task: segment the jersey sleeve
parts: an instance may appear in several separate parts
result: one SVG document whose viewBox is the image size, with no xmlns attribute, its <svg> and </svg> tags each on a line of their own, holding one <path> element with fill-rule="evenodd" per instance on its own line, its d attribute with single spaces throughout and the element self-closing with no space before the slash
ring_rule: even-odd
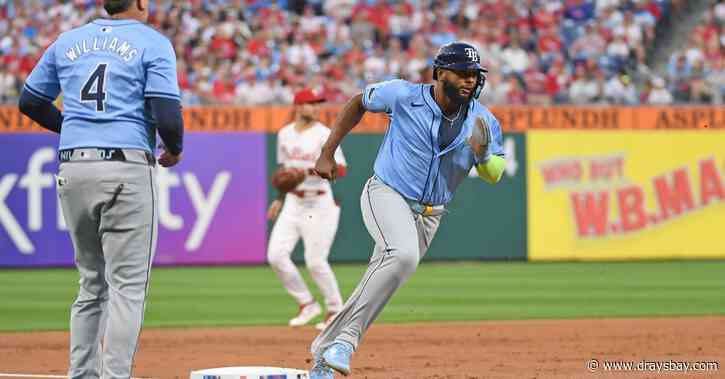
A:
<svg viewBox="0 0 725 379">
<path fill-rule="evenodd" d="M 25 87 L 31 94 L 51 102 L 57 98 L 61 89 L 55 61 L 55 55 L 56 43 L 52 43 L 44 53 L 39 61 L 30 74 L 25 83 Z"/>
<path fill-rule="evenodd" d="M 144 62 L 146 69 L 146 82 L 144 92 L 145 97 L 161 97 L 180 100 L 180 93 L 177 76 L 176 57 L 173 47 L 167 39 L 163 38 L 163 43 L 161 43 L 148 47 L 144 53 Z"/>
<path fill-rule="evenodd" d="M 366 87 L 363 92 L 363 105 L 367 111 L 378 113 L 382 112 L 391 113 L 395 103 L 402 93 L 405 87 L 405 81 L 399 79 L 371 84 Z"/>
</svg>

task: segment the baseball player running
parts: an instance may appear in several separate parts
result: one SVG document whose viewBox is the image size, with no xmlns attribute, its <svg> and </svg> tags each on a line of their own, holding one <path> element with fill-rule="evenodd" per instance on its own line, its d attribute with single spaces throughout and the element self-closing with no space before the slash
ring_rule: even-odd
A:
<svg viewBox="0 0 725 379">
<path fill-rule="evenodd" d="M 375 244 L 368 269 L 341 312 L 313 342 L 311 348 L 315 363 L 310 373 L 310 379 L 333 378 L 333 369 L 345 375 L 350 374 L 350 361 L 365 332 L 395 292 L 413 273 L 429 246 L 455 190 L 474 165 L 483 180 L 493 184 L 500 180 L 504 167 L 501 129 L 494 115 L 476 100 L 484 86 L 486 70 L 480 66 L 480 56 L 473 46 L 457 42 L 440 47 L 433 64 L 433 84 L 415 84 L 402 80 L 394 80 L 370 85 L 348 102 L 335 123 L 315 167 L 318 175 L 334 180 L 336 169 L 333 153 L 343 138 L 360 120 L 366 111 L 387 113 L 391 120 L 374 165 L 374 174 L 364 186 L 361 197 L 361 207 L 364 223 Z"/>
<path fill-rule="evenodd" d="M 157 129 L 166 147 L 157 161 L 167 168 L 181 160 L 183 129 L 176 70 L 176 57 L 170 41 L 144 24 L 148 16 L 148 0 L 104 0 L 103 4 L 111 19 L 99 19 L 62 34 L 45 52 L 25 83 L 19 104 L 20 110 L 45 128 L 60 134 L 57 191 L 75 251 L 75 260 L 80 276 L 79 293 L 71 308 L 70 323 L 70 378 L 130 378 L 143 320 L 151 267 L 157 242 L 156 177 L 154 150 Z M 63 92 L 63 114 L 51 103 Z"/>
<path fill-rule="evenodd" d="M 316 302 L 291 258 L 292 251 L 301 237 L 304 244 L 304 257 L 308 271 L 323 295 L 327 312 L 323 320 L 315 326 L 321 330 L 342 310 L 342 299 L 336 278 L 328 262 L 328 258 L 338 225 L 340 209 L 334 200 L 330 183 L 318 176 L 307 175 L 301 183 L 291 191 L 286 193 L 280 192 L 280 197 L 271 204 L 268 213 L 270 219 L 277 219 L 271 233 L 268 248 L 268 260 L 287 291 L 299 305 L 299 313 L 289 321 L 289 326 L 300 326 L 308 323 L 322 312 L 321 306 Z M 307 172 L 313 169 L 316 160 L 320 155 L 321 148 L 330 134 L 329 128 L 317 121 L 318 103 L 324 100 L 308 89 L 297 92 L 294 98 L 296 117 L 294 122 L 284 127 L 279 131 L 277 145 L 277 160 L 281 169 L 298 169 Z M 337 176 L 345 176 L 346 162 L 341 149 L 337 146 L 333 155 L 337 165 L 336 172 Z"/>
</svg>

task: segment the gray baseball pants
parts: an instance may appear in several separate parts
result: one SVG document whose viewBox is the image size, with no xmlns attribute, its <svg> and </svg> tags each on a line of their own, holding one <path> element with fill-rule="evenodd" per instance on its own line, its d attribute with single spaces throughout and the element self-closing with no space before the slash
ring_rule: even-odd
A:
<svg viewBox="0 0 725 379">
<path fill-rule="evenodd" d="M 84 149 L 84 159 L 61 163 L 57 180 L 57 188 L 63 213 L 75 249 L 75 260 L 80 276 L 80 290 L 71 310 L 70 323 L 70 359 L 69 378 L 83 378 L 126 379 L 130 378 L 143 319 L 151 266 L 157 242 L 157 222 L 155 178 L 155 168 L 144 162 L 143 152 L 125 150 L 128 161 L 98 161 L 101 157 L 93 155 L 93 149 Z"/>
<path fill-rule="evenodd" d="M 363 335 L 396 291 L 415 271 L 420 260 L 426 252 L 438 228 L 442 216 L 423 216 L 412 211 L 408 203 L 400 194 L 373 175 L 365 185 L 361 197 L 361 209 L 364 222 L 369 233 L 376 243 L 367 271 L 360 282 L 345 304 L 342 311 L 312 343 L 311 352 L 318 357 L 327 347 L 336 342 L 347 342 L 357 349 Z"/>
</svg>

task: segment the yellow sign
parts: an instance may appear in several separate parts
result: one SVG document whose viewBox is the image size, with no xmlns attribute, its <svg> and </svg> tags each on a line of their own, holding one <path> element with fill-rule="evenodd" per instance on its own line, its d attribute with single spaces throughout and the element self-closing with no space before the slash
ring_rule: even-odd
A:
<svg viewBox="0 0 725 379">
<path fill-rule="evenodd" d="M 654 131 L 530 131 L 527 135 L 527 152 L 529 260 L 605 260 L 725 257 L 725 131 Z"/>
</svg>

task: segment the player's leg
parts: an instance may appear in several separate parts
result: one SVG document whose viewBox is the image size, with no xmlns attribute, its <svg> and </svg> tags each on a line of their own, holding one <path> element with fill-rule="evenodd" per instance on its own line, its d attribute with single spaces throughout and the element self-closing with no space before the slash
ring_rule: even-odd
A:
<svg viewBox="0 0 725 379">
<path fill-rule="evenodd" d="M 97 182 L 87 175 L 82 164 L 66 163 L 61 165 L 57 181 L 57 190 L 65 221 L 74 247 L 76 264 L 80 277 L 80 283 L 78 295 L 71 308 L 70 323 L 70 359 L 69 378 L 100 378 L 100 343 L 105 323 L 105 307 L 108 296 L 108 288 L 104 277 L 105 265 L 98 229 L 98 219 L 94 209 L 99 202 L 98 197 L 90 193 L 89 189 L 96 188 Z"/>
<path fill-rule="evenodd" d="M 360 297 L 362 291 L 366 288 L 363 284 L 369 281 L 371 277 L 379 268 L 381 260 L 385 253 L 385 245 L 376 243 L 367 269 L 359 283 L 343 306 L 341 311 L 317 337 L 313 342 L 311 348 L 313 355 L 318 356 L 330 345 L 335 342 L 335 340 L 350 323 L 354 316 L 356 302 Z"/>
<path fill-rule="evenodd" d="M 126 378 L 130 377 L 143 321 L 150 278 L 151 267 L 156 247 L 158 228 L 157 198 L 155 182 L 155 168 L 148 166 L 118 162 L 107 162 L 104 167 L 109 176 L 99 185 L 109 198 L 101 211 L 100 233 L 106 261 L 106 280 L 109 286 L 108 319 L 104 339 L 103 378 Z"/>
<path fill-rule="evenodd" d="M 299 270 L 291 259 L 291 255 L 297 242 L 300 238 L 299 217 L 300 207 L 291 199 L 287 199 L 272 229 L 268 246 L 267 258 L 270 265 L 281 281 L 284 287 L 300 307 L 300 313 L 290 320 L 290 325 L 297 326 L 305 324 L 321 313 L 320 306 L 316 303 Z"/>
<path fill-rule="evenodd" d="M 336 314 L 340 312 L 343 304 L 337 280 L 330 266 L 328 259 L 338 226 L 340 214 L 340 209 L 330 197 L 329 201 L 321 200 L 321 204 L 317 207 L 306 210 L 308 214 L 307 221 L 300 225 L 304 247 L 304 254 L 306 265 L 311 276 L 317 285 L 324 298 L 328 314 Z"/>
<path fill-rule="evenodd" d="M 420 257 L 418 233 L 412 212 L 402 196 L 373 176 L 367 183 L 361 196 L 361 208 L 366 228 L 375 241 L 376 246 L 367 271 L 338 316 L 316 339 L 311 346 L 313 354 L 318 355 L 335 342 L 344 342 L 350 344 L 355 350 L 360 342 L 364 333 L 382 310 L 394 293 L 409 277 L 416 269 Z"/>
<path fill-rule="evenodd" d="M 429 216 L 415 215 L 415 219 L 418 235 L 420 254 L 419 256 L 421 260 L 427 252 L 440 224 L 442 216 L 441 215 L 435 216 Z"/>
</svg>

